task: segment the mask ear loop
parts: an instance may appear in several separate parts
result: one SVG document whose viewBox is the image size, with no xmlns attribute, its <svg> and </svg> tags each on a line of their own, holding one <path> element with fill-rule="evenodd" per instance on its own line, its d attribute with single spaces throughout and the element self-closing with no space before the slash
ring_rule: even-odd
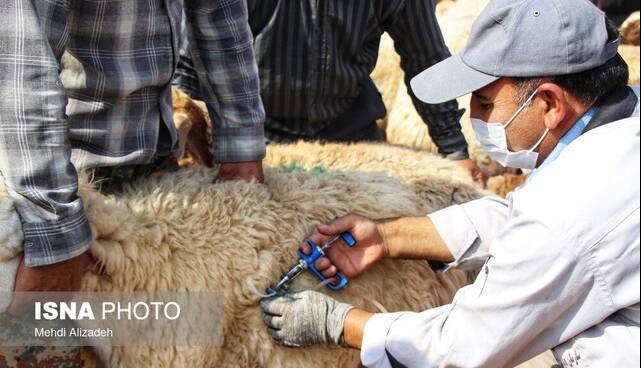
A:
<svg viewBox="0 0 641 368">
<path fill-rule="evenodd" d="M 504 129 L 508 127 L 515 119 L 518 115 L 521 112 L 525 109 L 532 100 L 534 97 L 538 92 L 538 90 L 535 90 L 528 98 L 523 105 L 519 107 L 519 108 L 504 126 Z M 532 148 L 529 151 L 531 152 L 538 148 L 549 132 L 550 128 L 546 128 L 545 132 Z"/>
<path fill-rule="evenodd" d="M 512 116 L 504 126 L 505 130 L 526 107 L 527 107 L 534 97 L 538 92 L 538 90 L 535 90 L 528 98 L 523 105 L 522 104 L 519 108 Z"/>
<path fill-rule="evenodd" d="M 551 130 L 548 128 L 547 127 L 544 133 L 534 146 L 529 150 L 531 152 L 538 148 L 538 147 L 542 142 L 549 132 Z"/>
</svg>

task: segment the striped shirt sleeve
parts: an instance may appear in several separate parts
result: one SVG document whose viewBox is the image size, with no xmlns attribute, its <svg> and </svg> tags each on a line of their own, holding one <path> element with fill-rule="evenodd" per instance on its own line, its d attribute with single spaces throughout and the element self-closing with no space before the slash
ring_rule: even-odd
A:
<svg viewBox="0 0 641 368">
<path fill-rule="evenodd" d="M 265 154 L 264 126 L 265 114 L 261 98 L 258 72 L 253 49 L 253 39 L 248 20 L 247 3 L 241 0 L 207 1 L 190 0 L 184 2 L 193 60 L 197 70 L 206 74 L 200 77 L 204 89 L 205 101 L 212 116 L 213 128 L 213 157 L 216 162 L 241 162 L 261 160 Z"/>
<path fill-rule="evenodd" d="M 408 0 L 401 3 L 398 9 L 385 20 L 385 30 L 394 38 L 395 46 L 401 58 L 401 65 L 405 73 L 405 82 L 416 109 L 428 126 L 430 136 L 438 147 L 440 154 L 460 159 L 468 157 L 467 143 L 461 131 L 460 119 L 464 111 L 458 107 L 458 102 L 454 100 L 439 104 L 426 104 L 417 99 L 411 90 L 409 82 L 415 75 L 435 64 L 447 58 L 451 55 L 443 39 L 435 14 L 435 6 L 433 0 Z"/>
<path fill-rule="evenodd" d="M 0 172 L 10 195 L 15 201 L 23 226 L 25 250 L 25 265 L 30 266 L 40 266 L 59 262 L 75 257 L 88 249 L 92 238 L 89 224 L 85 216 L 82 201 L 77 195 L 78 183 L 76 171 L 70 160 L 69 123 L 65 113 L 66 96 L 59 77 L 60 60 L 68 34 L 67 15 L 69 12 L 68 1 L 26 1 L 5 1 L 0 4 L 0 15 L 4 21 L 0 27 L 0 129 Z"/>
</svg>

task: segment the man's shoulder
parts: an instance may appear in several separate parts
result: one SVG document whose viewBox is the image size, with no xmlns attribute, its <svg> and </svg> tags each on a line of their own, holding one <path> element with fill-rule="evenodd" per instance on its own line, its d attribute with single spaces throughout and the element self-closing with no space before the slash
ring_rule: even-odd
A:
<svg viewBox="0 0 641 368">
<path fill-rule="evenodd" d="M 536 175 L 531 182 L 513 195 L 513 203 L 517 211 L 531 213 L 540 216 L 558 232 L 589 242 L 609 231 L 627 216 L 639 207 L 639 168 L 640 164 L 639 141 L 639 117 L 634 117 L 611 123 L 588 132 L 578 138 L 565 149 L 558 159 Z"/>
<path fill-rule="evenodd" d="M 634 172 L 639 173 L 639 165 L 640 121 L 639 117 L 630 117 L 600 127 L 585 133 L 572 142 L 561 154 L 557 159 L 540 172 L 532 182 L 532 189 L 550 185 L 556 187 L 557 191 L 563 195 L 569 195 L 578 188 L 585 188 L 589 190 L 597 190 L 598 186 L 592 185 L 600 183 L 609 188 L 615 184 L 609 174 L 619 177 L 632 178 Z M 638 186 L 638 175 L 634 175 L 636 180 Z M 628 181 L 629 186 L 635 181 Z"/>
<path fill-rule="evenodd" d="M 619 146 L 617 139 L 634 143 L 635 140 L 638 145 L 639 140 L 640 122 L 639 114 L 630 117 L 609 123 L 584 133 L 580 136 L 572 143 L 568 147 L 566 151 L 570 153 L 575 151 L 590 150 L 592 144 L 601 144 L 607 147 L 615 148 Z"/>
</svg>

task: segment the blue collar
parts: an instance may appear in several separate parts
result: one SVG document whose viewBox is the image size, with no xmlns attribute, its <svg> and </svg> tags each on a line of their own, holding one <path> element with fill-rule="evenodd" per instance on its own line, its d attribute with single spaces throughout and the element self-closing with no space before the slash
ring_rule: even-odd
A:
<svg viewBox="0 0 641 368">
<path fill-rule="evenodd" d="M 560 156 L 561 152 L 571 143 L 581 135 L 598 110 L 598 107 L 592 107 L 587 111 L 559 141 L 553 150 L 541 165 L 529 174 L 526 183 L 530 181 L 535 175 Z"/>
</svg>

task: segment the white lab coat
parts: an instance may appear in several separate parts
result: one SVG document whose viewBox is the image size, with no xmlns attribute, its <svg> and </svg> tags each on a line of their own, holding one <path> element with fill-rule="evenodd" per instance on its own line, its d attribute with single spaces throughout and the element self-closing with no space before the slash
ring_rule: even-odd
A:
<svg viewBox="0 0 641 368">
<path fill-rule="evenodd" d="M 368 367 L 391 367 L 390 356 L 406 367 L 511 367 L 553 347 L 558 361 L 566 367 L 639 367 L 639 346 L 640 255 L 639 210 L 640 123 L 637 112 L 635 117 L 608 124 L 585 133 L 570 144 L 558 158 L 507 199 L 485 198 L 439 211 L 430 216 L 456 260 L 447 267 L 483 266 L 475 283 L 459 290 L 451 304 L 419 313 L 376 314 L 366 324 L 361 355 L 362 363 Z"/>
</svg>

